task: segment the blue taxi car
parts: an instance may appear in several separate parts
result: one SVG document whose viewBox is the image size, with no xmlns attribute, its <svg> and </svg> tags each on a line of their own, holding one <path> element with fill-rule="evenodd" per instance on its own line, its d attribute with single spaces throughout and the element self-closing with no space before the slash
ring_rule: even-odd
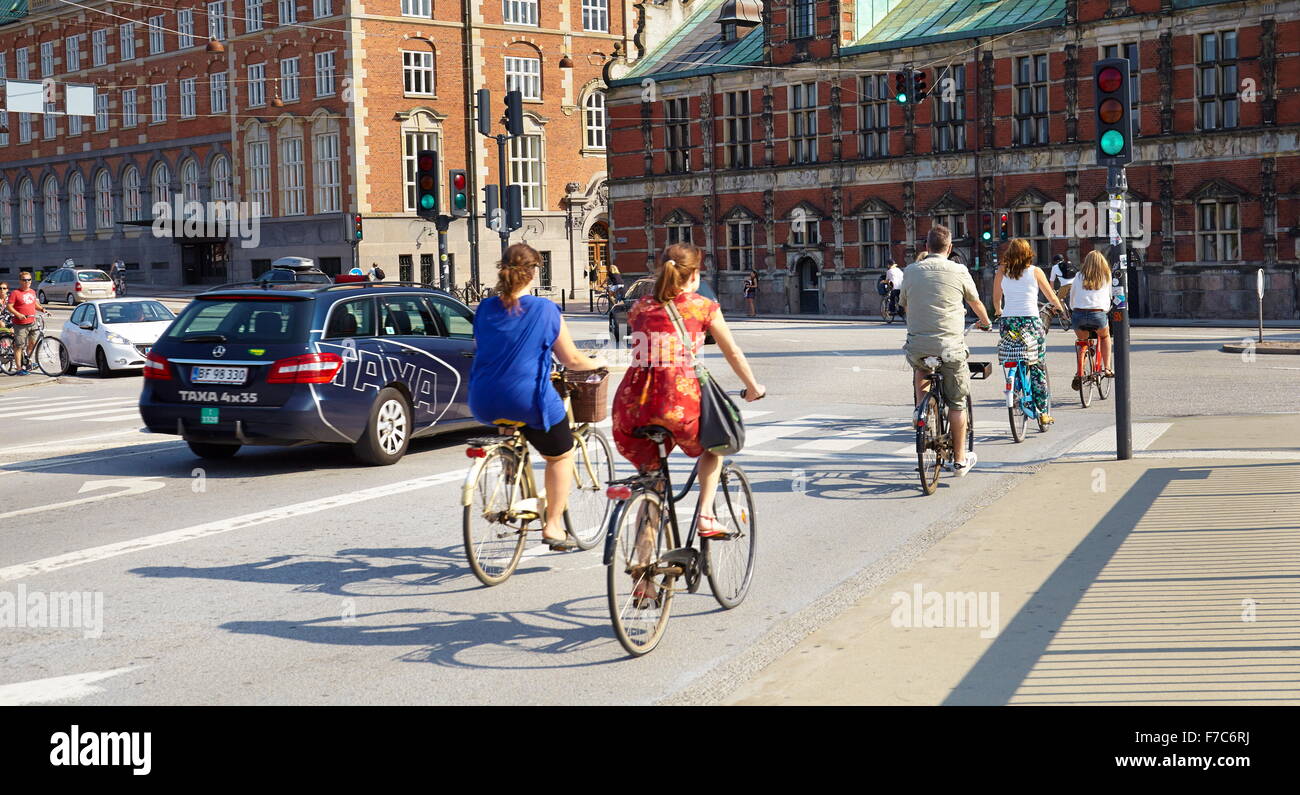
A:
<svg viewBox="0 0 1300 795">
<path fill-rule="evenodd" d="M 229 458 L 244 445 L 294 445 L 317 442 L 348 444 L 362 463 L 392 465 L 404 455 L 412 438 L 478 426 L 467 405 L 469 371 L 475 351 L 472 310 L 442 290 L 414 285 L 359 282 L 329 285 L 299 284 L 260 287 L 228 286 L 203 293 L 184 309 L 147 355 L 139 410 L 150 432 L 181 435 L 195 454 L 204 458 Z"/>
</svg>

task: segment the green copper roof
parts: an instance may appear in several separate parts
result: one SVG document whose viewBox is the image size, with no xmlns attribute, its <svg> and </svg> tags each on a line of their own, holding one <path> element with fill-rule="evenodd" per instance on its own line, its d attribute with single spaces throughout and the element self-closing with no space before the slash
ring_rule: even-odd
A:
<svg viewBox="0 0 1300 795">
<path fill-rule="evenodd" d="M 0 0 L 0 25 L 16 21 L 26 16 L 28 12 L 28 0 Z"/>
<path fill-rule="evenodd" d="M 1038 26 L 1065 17 L 1065 0 L 949 0 L 904 0 L 847 50 L 869 49 L 876 50 L 931 41 L 967 38 Z"/>
<path fill-rule="evenodd" d="M 727 42 L 722 41 L 722 30 L 716 19 L 720 8 L 726 0 L 703 0 L 686 18 L 681 25 L 647 56 L 639 61 L 627 75 L 614 83 L 637 82 L 650 75 L 657 79 L 686 77 L 691 75 L 724 70 L 758 62 L 762 57 L 764 35 L 763 26 L 757 26 L 737 41 Z"/>
</svg>

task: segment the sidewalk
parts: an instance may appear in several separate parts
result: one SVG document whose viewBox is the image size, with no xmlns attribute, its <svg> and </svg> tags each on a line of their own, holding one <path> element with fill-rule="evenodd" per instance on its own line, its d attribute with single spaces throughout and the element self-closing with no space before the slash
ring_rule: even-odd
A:
<svg viewBox="0 0 1300 795">
<path fill-rule="evenodd" d="M 1175 418 L 1146 450 L 1121 463 L 1110 452 L 1079 452 L 1044 467 L 921 555 L 915 562 L 795 646 L 725 700 L 728 704 L 945 705 L 1059 704 L 1300 704 L 1300 514 L 1300 414 Z M 978 619 L 962 623 L 962 604 L 997 633 L 983 638 Z"/>
</svg>

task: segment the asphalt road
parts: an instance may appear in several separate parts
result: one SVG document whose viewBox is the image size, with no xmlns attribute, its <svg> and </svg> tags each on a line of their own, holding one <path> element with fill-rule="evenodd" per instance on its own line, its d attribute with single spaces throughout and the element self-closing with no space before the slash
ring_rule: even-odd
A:
<svg viewBox="0 0 1300 795">
<path fill-rule="evenodd" d="M 103 634 L 88 638 L 83 628 L 0 627 L 0 703 L 174 704 L 327 703 L 475 704 L 704 702 L 728 691 L 917 549 L 923 548 L 1039 465 L 1080 445 L 1113 445 L 1111 401 L 1083 409 L 1060 375 L 1056 427 L 1013 445 L 1008 431 L 1000 381 L 975 382 L 979 468 L 965 479 L 944 479 L 937 494 L 924 498 L 917 487 L 908 421 L 910 387 L 897 324 L 733 320 L 732 325 L 771 397 L 748 405 L 750 445 L 738 458 L 754 482 L 758 503 L 759 565 L 749 599 L 735 611 L 721 611 L 706 590 L 679 598 L 664 642 L 647 658 L 628 660 L 610 632 L 599 552 L 556 554 L 533 542 L 513 579 L 486 589 L 468 572 L 461 544 L 459 493 L 467 433 L 417 441 L 400 464 L 379 469 L 356 466 L 345 447 L 246 448 L 228 462 L 200 462 L 174 437 L 142 434 L 133 408 L 140 377 L 79 377 L 0 391 L 0 536 L 0 592 L 103 594 Z M 1134 329 L 1134 410 L 1139 450 L 1161 429 L 1142 417 L 1297 411 L 1300 358 L 1279 356 L 1248 360 L 1216 350 L 1243 332 L 1200 329 Z M 1069 373 L 1072 357 L 1066 335 L 1053 333 L 1049 366 L 1054 373 Z M 995 335 L 972 332 L 973 357 L 994 360 Z M 579 339 L 597 337 L 602 323 L 577 316 L 570 321 Z M 709 352 L 711 370 L 735 386 L 718 353 Z"/>
</svg>

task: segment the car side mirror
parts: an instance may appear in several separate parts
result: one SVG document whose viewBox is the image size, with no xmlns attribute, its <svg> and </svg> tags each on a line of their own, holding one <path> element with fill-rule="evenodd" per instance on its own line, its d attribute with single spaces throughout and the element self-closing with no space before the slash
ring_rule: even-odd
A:
<svg viewBox="0 0 1300 795">
<path fill-rule="evenodd" d="M 84 330 L 94 330 L 94 323 L 80 323 L 80 328 Z"/>
</svg>

